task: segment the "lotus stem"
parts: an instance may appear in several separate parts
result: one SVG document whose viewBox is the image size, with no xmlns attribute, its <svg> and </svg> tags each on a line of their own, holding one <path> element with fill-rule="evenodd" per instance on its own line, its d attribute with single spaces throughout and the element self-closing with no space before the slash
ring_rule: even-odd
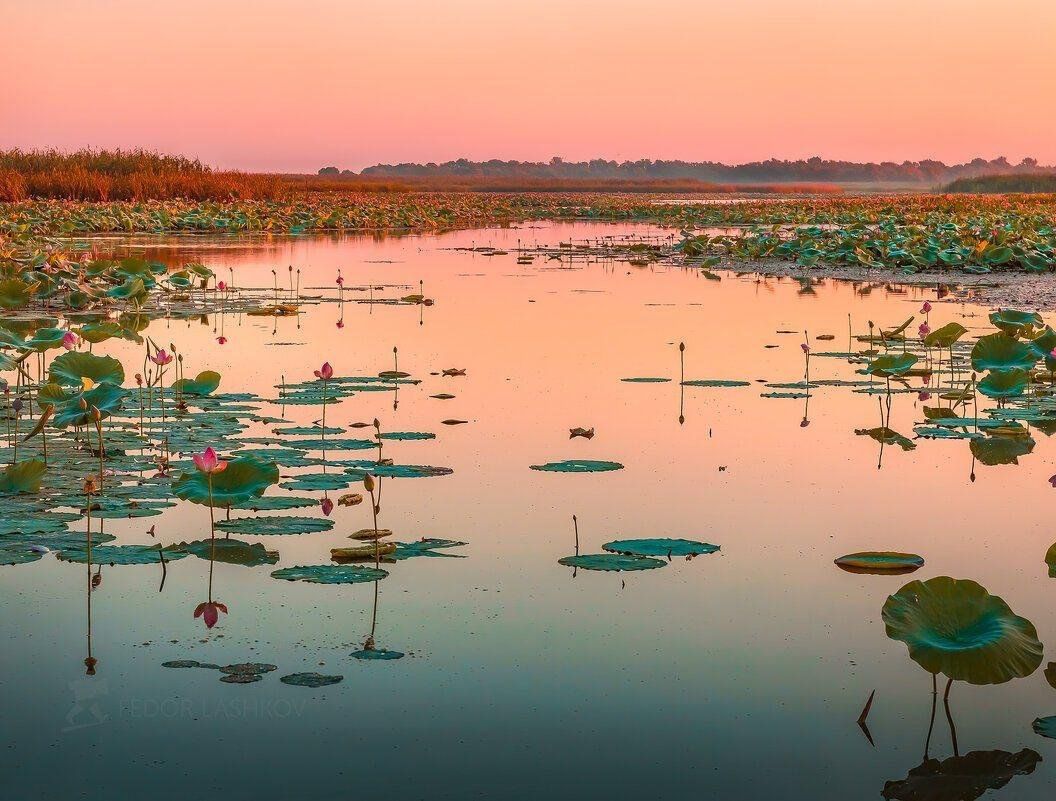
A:
<svg viewBox="0 0 1056 801">
<path fill-rule="evenodd" d="M 578 523 L 577 515 L 573 515 L 572 518 L 574 526 L 575 538 L 575 554 L 578 558 L 579 554 L 579 546 Z"/>
</svg>

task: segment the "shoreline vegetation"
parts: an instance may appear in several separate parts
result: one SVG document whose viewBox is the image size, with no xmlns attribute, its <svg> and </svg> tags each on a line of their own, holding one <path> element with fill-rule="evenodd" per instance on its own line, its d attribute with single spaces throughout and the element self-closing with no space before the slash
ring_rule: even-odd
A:
<svg viewBox="0 0 1056 801">
<path fill-rule="evenodd" d="M 920 193 L 879 194 L 761 194 L 665 191 L 397 191 L 376 186 L 369 192 L 343 176 L 302 177 L 215 172 L 195 160 L 140 151 L 82 151 L 75 153 L 8 151 L 0 154 L 0 199 L 5 185 L 14 200 L 0 203 L 0 280 L 17 279 L 26 292 L 49 267 L 86 258 L 87 243 L 68 240 L 108 233 L 263 233 L 297 235 L 318 232 L 430 232 L 500 226 L 536 220 L 649 223 L 671 229 L 673 253 L 656 252 L 644 241 L 635 260 L 670 260 L 706 269 L 772 261 L 789 263 L 806 271 L 830 266 L 893 270 L 900 273 L 971 274 L 1056 271 L 1056 194 L 996 194 Z M 1015 176 L 992 176 L 972 181 L 1016 187 Z M 58 197 L 25 197 L 31 189 Z M 129 199 L 94 196 L 129 193 Z M 25 188 L 11 193 L 16 177 Z"/>
</svg>

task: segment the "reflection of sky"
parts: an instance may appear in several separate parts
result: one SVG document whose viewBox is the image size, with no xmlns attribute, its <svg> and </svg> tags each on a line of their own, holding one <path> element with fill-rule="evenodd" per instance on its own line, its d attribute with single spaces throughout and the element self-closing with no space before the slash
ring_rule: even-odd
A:
<svg viewBox="0 0 1056 801">
<path fill-rule="evenodd" d="M 302 381 L 325 359 L 342 375 L 388 369 L 392 345 L 423 385 L 402 390 L 395 414 L 388 394 L 365 393 L 328 408 L 331 425 L 380 418 L 384 430 L 434 430 L 437 441 L 387 444 L 396 461 L 452 466 L 449 478 L 385 482 L 380 523 L 404 538 L 434 536 L 468 541 L 465 559 L 418 559 L 399 563 L 381 586 L 377 644 L 409 653 L 397 663 L 358 663 L 348 658 L 369 630 L 372 586 L 319 587 L 271 580 L 268 569 L 216 565 L 213 594 L 231 609 L 211 634 L 191 614 L 205 595 L 207 562 L 191 558 L 170 564 L 163 594 L 155 567 L 108 568 L 92 604 L 105 724 L 63 733 L 84 654 L 84 566 L 42 562 L 1 570 L 0 681 L 7 701 L 4 785 L 10 795 L 104 797 L 147 789 L 156 796 L 286 797 L 293 787 L 319 797 L 345 797 L 351 789 L 394 791 L 395 797 L 528 797 L 844 799 L 878 797 L 885 780 L 902 778 L 920 759 L 930 706 L 930 680 L 884 632 L 879 613 L 885 597 L 908 579 L 843 574 L 831 559 L 864 548 L 911 550 L 928 559 L 916 578 L 944 574 L 977 579 L 1037 625 L 1042 642 L 1053 641 L 1044 553 L 1055 536 L 1046 522 L 1050 444 L 1044 437 L 1019 467 L 977 467 L 973 485 L 966 442 L 922 442 L 911 454 L 888 448 L 878 472 L 876 443 L 851 431 L 877 424 L 876 400 L 841 388 L 820 389 L 810 399 L 811 426 L 801 429 L 802 401 L 760 399 L 758 388 L 687 389 L 682 427 L 677 385 L 623 385 L 621 376 L 678 375 L 677 341 L 686 340 L 687 378 L 793 381 L 802 376 L 801 337 L 774 333 L 780 329 L 836 334 L 831 349 L 844 349 L 849 311 L 859 332 L 870 318 L 888 326 L 914 313 L 927 293 L 855 295 L 851 286 L 827 284 L 802 298 L 795 282 L 726 278 L 718 284 L 691 272 L 594 265 L 575 270 L 515 266 L 513 255 L 487 258 L 436 247 L 582 238 L 598 231 L 587 226 L 540 227 L 403 239 L 298 239 L 258 251 L 230 247 L 179 252 L 223 271 L 232 264 L 239 284 L 271 285 L 271 267 L 301 266 L 303 286 L 331 285 L 339 266 L 349 285 L 424 282 L 431 308 L 374 307 L 346 304 L 343 331 L 333 304 L 295 320 L 227 320 L 228 345 L 216 345 L 210 325 L 156 322 L 150 334 L 186 353 L 187 373 L 217 368 L 225 390 L 267 393 L 280 376 Z M 1056 712 L 1056 698 L 1040 672 L 1027 679 L 992 688 L 956 686 L 953 695 L 961 750 L 1035 748 L 1048 760 L 1050 744 L 1030 732 L 1032 718 Z M 578 514 L 584 553 L 617 536 L 687 536 L 721 544 L 721 553 L 638 575 L 572 574 L 555 560 L 572 552 L 571 514 Z M 329 534 L 260 538 L 288 565 L 322 563 L 348 532 L 369 525 L 369 507 L 335 508 L 336 529 Z M 152 522 L 164 542 L 208 536 L 205 509 L 181 508 L 152 519 L 106 522 L 122 542 L 145 542 Z M 225 686 L 212 671 L 162 669 L 161 661 L 272 662 L 280 669 L 253 686 Z M 621 460 L 623 472 L 565 476 L 528 471 L 528 464 L 573 457 Z M 1004 791 L 1008 799 L 1050 798 L 1054 781 L 1048 761 Z M 314 670 L 345 675 L 344 683 L 317 691 L 281 685 L 280 674 Z M 980 309 L 936 303 L 931 326 L 955 319 L 982 326 Z M 920 412 L 906 395 L 895 397 L 892 426 L 907 435 Z M 878 690 L 869 721 L 878 748 L 871 750 L 853 723 L 872 689 Z M 816 357 L 811 378 L 851 377 L 846 363 Z M 102 346 L 136 372 L 140 351 Z M 597 427 L 593 441 L 566 439 L 571 426 Z M 937 725 L 932 755 L 951 753 L 945 729 Z M 466 367 L 465 379 L 428 376 L 444 367 Z M 319 411 L 300 406 L 290 418 L 308 423 Z M 441 426 L 449 416 L 472 420 L 468 426 Z M 427 397 L 444 390 L 458 396 L 449 402 Z"/>
</svg>

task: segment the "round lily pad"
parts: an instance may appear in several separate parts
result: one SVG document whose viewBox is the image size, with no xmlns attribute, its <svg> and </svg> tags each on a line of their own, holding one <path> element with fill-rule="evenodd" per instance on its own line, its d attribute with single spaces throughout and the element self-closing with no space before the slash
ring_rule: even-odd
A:
<svg viewBox="0 0 1056 801">
<path fill-rule="evenodd" d="M 388 576 L 388 571 L 363 565 L 332 565 L 300 566 L 285 568 L 272 572 L 273 578 L 291 581 L 300 581 L 323 584 L 345 584 L 364 583 L 379 580 Z"/>
<path fill-rule="evenodd" d="M 888 637 L 907 643 L 910 658 L 930 673 L 942 673 L 952 679 L 980 685 L 1002 683 L 1032 674 L 1041 665 L 1043 649 L 1034 626 L 1029 620 L 1015 615 L 1002 599 L 989 593 L 976 582 L 941 576 L 924 581 L 912 581 L 888 598 L 881 612 Z"/>
<path fill-rule="evenodd" d="M 350 656 L 358 660 L 371 661 L 371 660 L 386 661 L 396 660 L 405 657 L 404 653 L 398 651 L 381 648 L 372 648 L 370 649 L 364 649 L 351 653 Z"/>
<path fill-rule="evenodd" d="M 1056 715 L 1043 718 L 1038 718 L 1034 720 L 1032 725 L 1034 732 L 1044 737 L 1052 739 L 1056 739 Z"/>
<path fill-rule="evenodd" d="M 615 540 L 602 545 L 602 549 L 609 552 L 628 555 L 662 557 L 691 556 L 710 554 L 718 551 L 721 547 L 709 543 L 675 538 L 651 538 L 644 539 Z"/>
<path fill-rule="evenodd" d="M 666 562 L 660 559 L 651 557 L 610 553 L 562 557 L 558 560 L 559 564 L 586 570 L 607 571 L 632 571 L 653 569 L 665 566 Z"/>
<path fill-rule="evenodd" d="M 587 460 L 572 459 L 563 461 L 529 466 L 533 470 L 547 472 L 579 473 L 590 472 L 609 472 L 623 469 L 624 465 L 613 461 Z"/>
<path fill-rule="evenodd" d="M 237 663 L 220 667 L 219 670 L 224 673 L 234 675 L 259 674 L 276 671 L 278 666 L 266 663 Z"/>
<path fill-rule="evenodd" d="M 344 676 L 334 675 L 324 675 L 314 672 L 307 672 L 305 673 L 296 673 L 280 677 L 281 682 L 288 685 L 315 688 L 327 686 L 341 682 Z"/>
<path fill-rule="evenodd" d="M 898 552 L 858 552 L 839 557 L 834 560 L 835 564 L 848 572 L 868 574 L 902 574 L 912 572 L 924 565 L 924 559 L 918 555 Z"/>
<path fill-rule="evenodd" d="M 326 518 L 297 516 L 263 516 L 247 517 L 218 521 L 215 526 L 218 530 L 230 533 L 261 535 L 283 535 L 315 533 L 331 530 L 334 526 L 334 521 Z"/>
<path fill-rule="evenodd" d="M 161 559 L 158 546 L 140 545 L 93 545 L 91 552 L 92 564 L 129 565 L 159 564 Z M 86 563 L 88 559 L 88 552 L 85 544 L 81 544 L 76 547 L 63 548 L 58 557 L 65 562 Z M 167 562 L 185 558 L 188 554 L 179 550 L 174 546 L 169 546 L 160 550 Z"/>
</svg>

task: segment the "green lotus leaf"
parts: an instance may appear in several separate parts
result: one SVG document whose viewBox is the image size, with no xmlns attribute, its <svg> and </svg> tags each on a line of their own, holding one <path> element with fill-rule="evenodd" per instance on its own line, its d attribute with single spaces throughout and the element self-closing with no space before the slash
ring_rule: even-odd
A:
<svg viewBox="0 0 1056 801">
<path fill-rule="evenodd" d="M 1005 398 L 1016 397 L 1023 394 L 1027 387 L 1031 376 L 1026 370 L 1018 369 L 1007 370 L 993 370 L 986 376 L 977 382 L 977 387 L 979 392 L 990 398 Z"/>
<path fill-rule="evenodd" d="M 1054 543 L 1048 550 L 1045 557 L 1045 561 L 1048 566 L 1049 576 L 1052 578 L 1056 578 L 1056 543 Z"/>
<path fill-rule="evenodd" d="M 93 545 L 91 552 L 91 564 L 129 565 L 160 564 L 162 553 L 166 562 L 185 558 L 188 554 L 178 549 L 178 546 L 167 546 L 159 550 L 159 546 L 143 545 Z M 63 548 L 58 555 L 61 560 L 82 564 L 88 562 L 88 553 L 86 542 L 74 547 Z"/>
<path fill-rule="evenodd" d="M 666 383 L 671 381 L 673 379 L 658 377 L 632 377 L 628 378 L 622 378 L 621 381 L 628 383 Z"/>
<path fill-rule="evenodd" d="M 989 466 L 993 466 L 1014 464 L 1018 465 L 1018 458 L 1030 454 L 1033 450 L 1036 444 L 1034 439 L 1028 436 L 991 436 L 984 439 L 974 438 L 969 443 L 971 452 L 980 463 Z"/>
<path fill-rule="evenodd" d="M 997 333 L 981 337 L 974 345 L 971 354 L 972 369 L 981 372 L 991 370 L 1030 369 L 1039 358 L 1029 344 L 1023 343 L 1005 333 Z"/>
<path fill-rule="evenodd" d="M 425 432 L 403 431 L 405 432 L 384 432 L 380 434 L 380 439 L 388 441 L 415 441 L 436 439 L 435 433 Z"/>
<path fill-rule="evenodd" d="M 1056 332 L 1051 327 L 1047 326 L 1041 334 L 1030 341 L 1029 344 L 1033 351 L 1041 358 L 1049 359 L 1053 349 L 1056 349 Z"/>
<path fill-rule="evenodd" d="M 417 557 L 437 557 L 464 558 L 459 554 L 442 553 L 441 550 L 457 547 L 465 546 L 466 542 L 432 538 L 425 538 L 411 543 L 395 543 L 397 549 L 389 554 L 389 558 L 397 561 Z"/>
<path fill-rule="evenodd" d="M 182 394 L 198 396 L 206 396 L 212 394 L 219 386 L 222 376 L 216 371 L 202 371 L 193 379 L 180 379 L 173 383 L 172 390 Z"/>
<path fill-rule="evenodd" d="M 49 375 L 50 381 L 69 386 L 80 386 L 84 377 L 97 384 L 108 383 L 119 386 L 124 382 L 125 374 L 121 362 L 110 356 L 99 356 L 86 352 L 70 351 L 57 356 L 51 363 Z"/>
<path fill-rule="evenodd" d="M 533 470 L 547 472 L 577 473 L 592 472 L 604 472 L 620 470 L 625 466 L 617 462 L 609 461 L 572 459 L 563 461 L 529 466 Z"/>
<path fill-rule="evenodd" d="M 319 501 L 310 497 L 282 495 L 276 495 L 249 499 L 243 502 L 230 505 L 232 509 L 239 509 L 256 511 L 278 511 L 319 506 Z"/>
<path fill-rule="evenodd" d="M 1052 739 L 1056 739 L 1056 715 L 1043 718 L 1038 718 L 1033 721 L 1032 726 L 1035 733 L 1041 736 Z"/>
<path fill-rule="evenodd" d="M 222 563 L 251 567 L 267 564 L 275 564 L 278 560 L 278 552 L 268 550 L 260 543 L 247 543 L 240 540 L 225 538 L 207 539 L 190 542 L 183 542 L 173 547 L 197 557 Z"/>
<path fill-rule="evenodd" d="M 403 658 L 405 654 L 398 651 L 382 648 L 369 648 L 350 653 L 350 657 L 363 661 L 391 661 Z"/>
<path fill-rule="evenodd" d="M 668 557 L 688 557 L 714 553 L 720 550 L 719 546 L 708 543 L 685 539 L 663 538 L 616 540 L 601 545 L 603 550 L 614 553 L 641 556 Z"/>
<path fill-rule="evenodd" d="M 336 438 L 331 440 L 321 438 L 315 439 L 300 439 L 290 440 L 285 443 L 290 448 L 313 451 L 323 450 L 332 451 L 350 451 L 375 449 L 379 446 L 375 441 L 363 439 Z"/>
<path fill-rule="evenodd" d="M 1031 675 L 1041 665 L 1043 650 L 1033 623 L 1014 614 L 1002 599 L 989 593 L 977 582 L 941 576 L 924 581 L 912 581 L 888 598 L 881 612 L 888 637 L 906 643 L 911 659 L 932 674 L 941 673 L 949 678 L 979 685 L 998 684 Z"/>
<path fill-rule="evenodd" d="M 923 338 L 923 344 L 929 347 L 934 347 L 949 348 L 963 336 L 968 330 L 960 324 L 955 322 L 951 322 L 931 332 Z"/>
<path fill-rule="evenodd" d="M 750 386 L 750 382 L 738 380 L 710 379 L 697 379 L 680 382 L 682 386 L 689 387 L 716 388 L 724 388 Z"/>
<path fill-rule="evenodd" d="M 880 356 L 869 363 L 868 368 L 868 373 L 882 377 L 903 375 L 911 369 L 918 359 L 915 354 L 907 352 L 898 354 L 887 354 Z"/>
<path fill-rule="evenodd" d="M 95 344 L 114 338 L 122 338 L 139 344 L 143 343 L 143 338 L 136 332 L 116 322 L 109 320 L 103 320 L 86 324 L 77 330 L 78 335 L 88 342 Z"/>
<path fill-rule="evenodd" d="M 214 507 L 224 507 L 245 503 L 251 499 L 262 495 L 269 486 L 279 481 L 279 471 L 275 464 L 251 457 L 241 457 L 230 459 L 226 469 L 212 476 L 212 495 Z M 173 495 L 200 505 L 209 505 L 209 486 L 206 475 L 196 470 L 184 472 L 172 486 Z"/>
<path fill-rule="evenodd" d="M 941 761 L 931 758 L 911 770 L 905 780 L 885 782 L 881 796 L 888 801 L 975 801 L 991 790 L 998 790 L 1008 784 L 1016 775 L 1030 775 L 1042 759 L 1038 753 L 1030 749 L 1024 749 L 1015 754 L 1003 751 L 976 751 L 960 756 L 953 756 Z"/>
<path fill-rule="evenodd" d="M 19 278 L 7 278 L 0 281 L 0 307 L 7 309 L 15 309 L 22 308 L 30 302 L 36 290 L 36 285 L 26 282 Z"/>
<path fill-rule="evenodd" d="M 63 340 L 67 332 L 63 329 L 50 327 L 36 329 L 31 338 L 25 341 L 24 346 L 26 349 L 34 352 L 44 352 L 48 350 L 59 348 L 63 346 Z"/>
<path fill-rule="evenodd" d="M 21 349 L 25 346 L 25 339 L 17 333 L 0 326 L 0 347 L 9 347 Z"/>
<path fill-rule="evenodd" d="M 388 576 L 388 571 L 370 566 L 346 565 L 323 565 L 290 567 L 271 572 L 273 578 L 291 581 L 300 581 L 323 584 L 347 584 L 371 582 L 383 579 Z"/>
<path fill-rule="evenodd" d="M 148 292 L 144 282 L 141 278 L 130 278 L 120 285 L 109 289 L 106 294 L 110 297 L 117 300 L 137 301 L 141 302 L 146 299 Z"/>
<path fill-rule="evenodd" d="M 924 560 L 920 555 L 896 552 L 857 552 L 834 559 L 835 564 L 848 572 L 868 574 L 901 574 L 913 572 L 923 566 Z"/>
<path fill-rule="evenodd" d="M 653 569 L 666 566 L 667 562 L 653 557 L 608 553 L 570 556 L 561 558 L 557 562 L 564 566 L 587 570 L 604 571 L 633 571 Z"/>
<path fill-rule="evenodd" d="M 38 402 L 43 406 L 53 406 L 55 410 L 51 422 L 54 427 L 62 429 L 72 425 L 79 426 L 88 425 L 90 418 L 90 409 L 95 406 L 104 418 L 111 416 L 120 408 L 127 391 L 116 385 L 108 383 L 99 384 L 90 390 L 83 392 L 68 393 L 56 383 L 50 382 L 38 390 Z M 80 402 L 83 397 L 88 409 L 82 409 Z"/>
<path fill-rule="evenodd" d="M 1027 312 L 1009 309 L 991 312 L 989 316 L 990 322 L 1005 333 L 1014 337 L 1019 336 L 1034 328 L 1042 326 L 1043 322 L 1041 315 L 1035 312 Z"/>
<path fill-rule="evenodd" d="M 292 674 L 280 677 L 280 682 L 288 685 L 314 688 L 318 688 L 338 683 L 343 680 L 343 676 L 337 675 L 324 675 L 314 672 Z"/>
<path fill-rule="evenodd" d="M 376 477 L 387 478 L 412 478 L 435 477 L 453 474 L 452 468 L 424 465 L 403 465 L 379 463 L 367 461 L 347 461 L 341 463 L 349 475 L 361 478 L 368 473 Z"/>
<path fill-rule="evenodd" d="M 285 535 L 323 532 L 331 530 L 334 526 L 334 521 L 326 518 L 290 516 L 254 516 L 218 521 L 215 526 L 217 530 L 229 533 L 260 535 Z"/>
<path fill-rule="evenodd" d="M 258 675 L 275 671 L 277 670 L 277 666 L 269 663 L 238 663 L 221 666 L 219 669 L 222 673 L 229 675 Z"/>
<path fill-rule="evenodd" d="M 282 482 L 279 486 L 285 489 L 293 491 L 323 491 L 345 489 L 353 480 L 346 474 L 329 474 L 319 473 L 317 474 L 306 474 L 297 476 L 287 481 Z"/>
<path fill-rule="evenodd" d="M 6 467 L 0 474 L 0 495 L 11 495 L 29 493 L 35 494 L 40 491 L 41 483 L 47 469 L 45 463 L 38 459 L 28 459 Z"/>
</svg>

